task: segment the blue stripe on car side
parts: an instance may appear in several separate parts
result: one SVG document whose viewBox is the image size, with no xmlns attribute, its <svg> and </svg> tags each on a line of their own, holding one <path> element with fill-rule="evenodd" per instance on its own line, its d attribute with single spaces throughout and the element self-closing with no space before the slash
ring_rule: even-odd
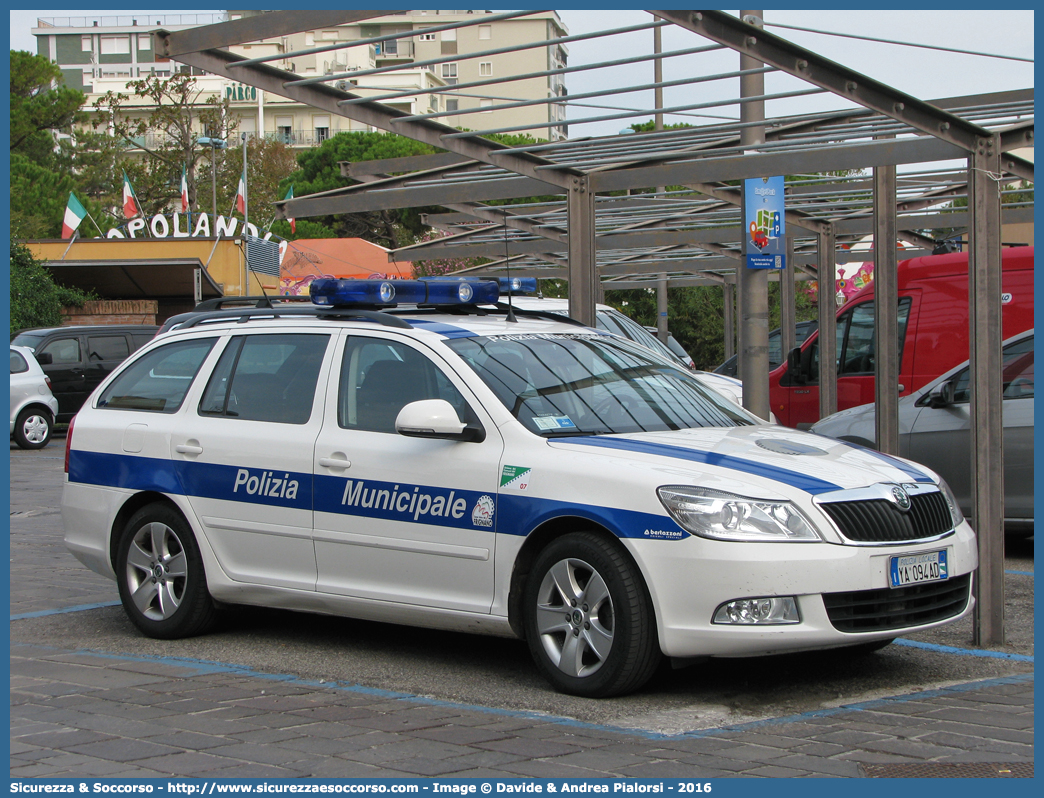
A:
<svg viewBox="0 0 1044 798">
<path fill-rule="evenodd" d="M 326 513 L 468 529 L 483 529 L 509 535 L 524 536 L 544 522 L 566 516 L 580 517 L 601 525 L 620 537 L 662 540 L 679 540 L 689 536 L 667 515 L 544 499 L 511 493 L 425 486 L 412 483 L 392 483 L 316 474 L 312 474 L 125 455 L 77 451 L 70 452 L 69 481 L 137 491 L 151 490 L 171 494 L 309 510 Z M 492 514 L 482 511 L 492 505 Z"/>
<path fill-rule="evenodd" d="M 68 478 L 70 482 L 140 491 L 152 490 L 170 494 L 181 495 L 185 493 L 170 460 L 137 456 L 91 452 L 73 449 L 69 454 L 69 471 Z"/>
<path fill-rule="evenodd" d="M 619 537 L 643 539 L 670 540 L 680 540 L 690 536 L 669 516 L 594 505 L 583 505 L 546 499 L 535 498 L 512 493 L 501 493 L 498 502 L 498 533 L 523 536 L 547 521 L 566 516 L 578 517 L 600 524 Z"/>
<path fill-rule="evenodd" d="M 842 489 L 839 485 L 807 475 L 770 465 L 747 460 L 733 456 L 700 451 L 673 445 L 627 439 L 613 439 L 597 437 L 583 438 L 577 437 L 560 440 L 556 442 L 573 445 L 583 445 L 669 457 L 698 463 L 723 467 L 778 481 L 813 495 Z"/>
</svg>

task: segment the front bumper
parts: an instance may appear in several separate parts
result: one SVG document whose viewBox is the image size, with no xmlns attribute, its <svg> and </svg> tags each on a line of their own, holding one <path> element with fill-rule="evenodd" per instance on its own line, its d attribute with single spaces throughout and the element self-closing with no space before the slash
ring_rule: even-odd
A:
<svg viewBox="0 0 1044 798">
<path fill-rule="evenodd" d="M 849 645 L 883 639 L 951 622 L 969 613 L 973 607 L 970 576 L 978 564 L 974 533 L 965 522 L 946 538 L 926 543 L 901 543 L 884 546 L 857 546 L 820 543 L 742 543 L 713 541 L 691 536 L 681 541 L 627 541 L 649 585 L 655 609 L 661 649 L 666 656 L 683 658 L 708 656 L 737 657 Z M 949 568 L 947 618 L 920 612 L 914 602 L 932 602 L 906 589 L 889 589 L 889 557 L 946 549 Z M 715 612 L 723 603 L 739 599 L 793 595 L 800 615 L 799 623 L 771 625 L 712 624 Z M 872 613 L 876 619 L 868 623 L 839 622 L 853 604 L 860 604 L 864 598 L 877 603 Z M 831 603 L 842 607 L 828 611 L 823 595 L 832 595 Z M 953 601 L 961 596 L 961 584 L 967 584 L 967 601 Z"/>
</svg>

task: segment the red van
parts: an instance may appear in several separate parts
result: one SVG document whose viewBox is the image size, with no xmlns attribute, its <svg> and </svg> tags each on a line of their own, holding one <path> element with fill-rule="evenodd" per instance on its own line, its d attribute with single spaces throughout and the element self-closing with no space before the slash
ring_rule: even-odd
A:
<svg viewBox="0 0 1044 798">
<path fill-rule="evenodd" d="M 968 252 L 914 258 L 898 263 L 900 356 L 899 396 L 909 394 L 969 357 Z M 837 313 L 837 389 L 839 410 L 874 401 L 874 287 L 873 282 L 851 298 Z M 793 356 L 769 374 L 770 407 L 782 425 L 805 429 L 819 418 L 818 331 L 802 344 L 799 358 Z M 1034 247 L 1008 247 L 1002 253 L 1002 338 L 1006 339 L 1034 326 L 1033 277 Z"/>
</svg>

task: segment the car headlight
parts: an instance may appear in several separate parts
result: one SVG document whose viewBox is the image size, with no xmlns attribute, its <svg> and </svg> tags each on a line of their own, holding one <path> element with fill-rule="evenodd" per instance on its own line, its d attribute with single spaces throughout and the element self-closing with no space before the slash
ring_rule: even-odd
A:
<svg viewBox="0 0 1044 798">
<path fill-rule="evenodd" d="M 963 513 L 955 496 L 945 480 L 939 476 L 939 487 L 945 499 L 950 511 L 952 523 L 954 528 L 958 526 L 965 520 Z"/>
<path fill-rule="evenodd" d="M 673 519 L 691 534 L 713 539 L 739 541 L 819 541 L 821 538 L 810 521 L 790 502 L 749 498 L 713 489 L 684 486 L 665 486 L 658 488 L 659 498 Z"/>
</svg>

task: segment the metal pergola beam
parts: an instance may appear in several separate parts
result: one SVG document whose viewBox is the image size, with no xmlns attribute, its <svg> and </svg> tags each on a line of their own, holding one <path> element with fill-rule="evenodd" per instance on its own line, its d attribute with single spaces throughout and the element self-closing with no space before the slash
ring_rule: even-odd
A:
<svg viewBox="0 0 1044 798">
<path fill-rule="evenodd" d="M 591 174 L 592 191 L 603 192 L 641 188 L 663 184 L 713 183 L 740 179 L 751 174 L 789 174 L 938 161 L 967 157 L 960 149 L 951 144 L 927 138 L 917 138 L 817 148 L 813 150 L 702 158 L 681 162 Z M 378 192 L 358 191 L 356 196 L 330 197 L 318 201 L 305 197 L 273 203 L 293 218 L 445 204 L 451 202 L 486 201 L 565 193 L 565 189 L 550 186 L 551 170 L 541 169 L 537 178 L 514 176 L 494 177 L 455 182 L 449 180 Z M 310 92 L 324 91 L 342 93 L 332 88 L 307 87 Z"/>
<path fill-rule="evenodd" d="M 299 76 L 264 64 L 233 69 L 229 65 L 246 59 L 223 50 L 211 50 L 181 53 L 176 60 L 226 78 L 262 89 L 268 92 L 389 132 L 397 133 L 432 146 L 452 151 L 469 159 L 493 164 L 544 183 L 551 183 L 563 189 L 567 188 L 572 177 L 580 174 L 570 168 L 557 168 L 540 175 L 535 171 L 537 167 L 549 165 L 547 161 L 531 154 L 514 152 L 497 155 L 497 151 L 508 147 L 475 135 L 458 138 L 456 129 L 430 120 L 400 121 L 406 114 L 391 107 L 369 101 L 349 106 L 338 105 L 340 100 L 356 98 L 353 94 L 322 84 L 302 86 L 287 85 Z M 174 34 L 165 32 L 160 38 L 168 38 Z"/>
<path fill-rule="evenodd" d="M 814 85 L 957 146 L 967 152 L 973 151 L 981 139 L 991 137 L 989 131 L 917 98 L 874 80 L 865 75 L 829 60 L 816 53 L 720 11 L 655 10 L 650 12 L 677 25 L 779 69 Z"/>
<path fill-rule="evenodd" d="M 726 227 L 710 227 L 687 230 L 643 230 L 601 234 L 595 237 L 596 250 L 602 252 L 649 247 L 664 247 L 689 246 L 715 251 L 735 248 L 719 242 L 739 241 L 744 232 L 742 227 L 733 225 Z M 398 260 L 417 261 L 436 258 L 498 257 L 503 251 L 503 242 L 492 241 L 459 244 L 455 237 L 411 246 L 392 251 L 391 256 Z M 969 215 L 966 210 L 912 217 L 898 217 L 898 238 L 906 237 L 930 250 L 935 241 L 912 232 L 916 230 L 962 228 L 969 224 Z M 838 222 L 832 226 L 835 236 L 862 236 L 874 233 L 873 216 L 862 216 Z M 546 238 L 511 240 L 511 254 L 535 254 L 555 249 Z M 1034 216 L 1032 208 L 1005 209 L 1002 214 L 1002 224 L 1032 223 Z M 478 230 L 460 234 L 461 236 L 488 235 L 490 230 Z M 854 258 L 870 257 L 868 252 L 865 256 L 855 253 Z M 807 236 L 798 240 L 813 240 L 814 236 Z"/>
</svg>

